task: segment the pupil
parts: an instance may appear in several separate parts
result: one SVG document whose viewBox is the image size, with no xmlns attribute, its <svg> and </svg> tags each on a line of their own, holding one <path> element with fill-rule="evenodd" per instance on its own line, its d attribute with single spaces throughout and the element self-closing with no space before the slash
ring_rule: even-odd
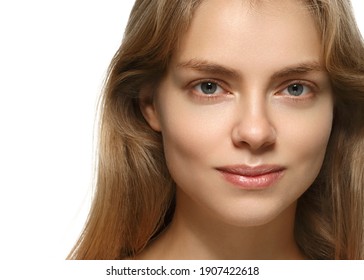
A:
<svg viewBox="0 0 364 280">
<path fill-rule="evenodd" d="M 303 86 L 299 84 L 294 84 L 290 86 L 289 85 L 288 90 L 291 95 L 298 96 L 302 94 L 304 89 L 303 90 Z"/>
<path fill-rule="evenodd" d="M 211 94 L 215 93 L 216 89 L 217 89 L 217 85 L 215 83 L 209 82 L 204 82 L 206 83 L 202 83 L 201 88 L 202 86 L 202 91 L 207 94 Z"/>
</svg>

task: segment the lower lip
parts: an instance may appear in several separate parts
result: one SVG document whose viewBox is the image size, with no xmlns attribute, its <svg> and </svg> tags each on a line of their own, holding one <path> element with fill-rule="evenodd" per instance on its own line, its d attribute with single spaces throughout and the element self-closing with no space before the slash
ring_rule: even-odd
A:
<svg viewBox="0 0 364 280">
<path fill-rule="evenodd" d="M 223 171 L 220 171 L 225 179 L 229 182 L 238 187 L 242 189 L 249 190 L 259 190 L 268 188 L 274 185 L 283 175 L 284 171 L 283 170 L 264 174 L 255 176 L 245 176 L 237 174 L 227 172 Z"/>
</svg>

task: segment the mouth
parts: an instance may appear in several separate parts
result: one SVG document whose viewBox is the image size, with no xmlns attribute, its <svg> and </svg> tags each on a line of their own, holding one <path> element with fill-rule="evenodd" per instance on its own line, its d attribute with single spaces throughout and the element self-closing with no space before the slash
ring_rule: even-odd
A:
<svg viewBox="0 0 364 280">
<path fill-rule="evenodd" d="M 236 165 L 234 166 L 228 166 L 216 168 L 222 175 L 224 179 L 235 186 L 242 189 L 249 190 L 259 190 L 268 188 L 274 185 L 284 174 L 285 168 L 281 166 L 277 165 L 267 165 L 253 166 L 255 167 L 244 165 Z"/>
</svg>

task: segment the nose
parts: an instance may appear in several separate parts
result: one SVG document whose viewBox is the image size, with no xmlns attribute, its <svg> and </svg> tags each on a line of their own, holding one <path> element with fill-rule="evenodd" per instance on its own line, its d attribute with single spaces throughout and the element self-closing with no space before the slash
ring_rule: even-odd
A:
<svg viewBox="0 0 364 280">
<path fill-rule="evenodd" d="M 276 130 L 269 116 L 268 111 L 263 101 L 259 104 L 245 104 L 245 106 L 240 106 L 237 110 L 237 116 L 235 124 L 232 131 L 232 139 L 234 146 L 239 147 L 248 147 L 253 151 L 258 151 L 271 146 L 276 142 L 277 135 Z"/>
</svg>

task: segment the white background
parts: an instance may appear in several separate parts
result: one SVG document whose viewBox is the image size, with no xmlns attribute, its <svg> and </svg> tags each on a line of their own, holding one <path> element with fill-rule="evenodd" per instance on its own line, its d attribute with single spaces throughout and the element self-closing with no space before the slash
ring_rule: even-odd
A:
<svg viewBox="0 0 364 280">
<path fill-rule="evenodd" d="M 21 258 L 34 259 L 60 260 L 65 258 L 82 228 L 91 199 L 93 162 L 93 131 L 98 94 L 101 90 L 107 67 L 121 40 L 123 32 L 133 1 L 129 0 L 77 0 L 52 1 L 40 0 L 27 1 L 23 0 L 4 1 L 0 0 L 0 255 L 9 259 L 17 259 Z M 353 4 L 361 30 L 364 34 L 364 1 L 354 0 Z"/>
</svg>

